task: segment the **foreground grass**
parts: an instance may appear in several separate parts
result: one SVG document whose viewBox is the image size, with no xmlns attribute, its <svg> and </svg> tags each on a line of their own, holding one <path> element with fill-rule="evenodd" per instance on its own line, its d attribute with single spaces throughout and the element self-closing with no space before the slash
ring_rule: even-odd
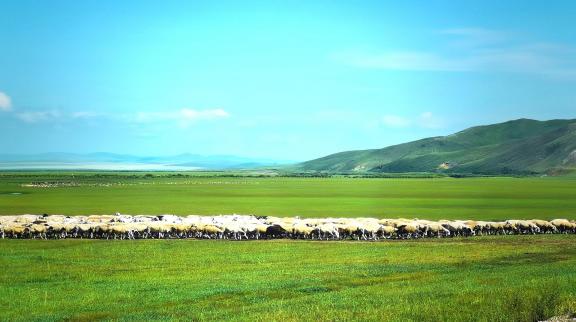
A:
<svg viewBox="0 0 576 322">
<path fill-rule="evenodd" d="M 148 240 L 126 241 L 76 240 L 43 241 L 37 240 L 0 240 L 0 305 L 4 320 L 117 319 L 145 320 L 171 318 L 187 320 L 433 320 L 532 321 L 576 310 L 576 236 L 568 235 L 548 236 L 512 236 L 441 240 L 366 242 L 253 241 L 239 242 L 192 240 Z"/>
<path fill-rule="evenodd" d="M 75 175 L 56 172 L 52 173 L 6 174 L 0 175 L 0 215 L 32 213 L 95 214 L 111 214 L 117 212 L 133 214 L 155 214 L 170 213 L 182 215 L 193 214 L 215 215 L 225 213 L 236 213 L 264 215 L 317 217 L 404 217 L 436 220 L 441 219 L 481 219 L 485 220 L 576 218 L 576 178 L 487 178 L 385 179 L 331 178 L 264 178 L 192 177 L 186 178 L 168 177 L 157 174 L 153 176 L 102 173 Z M 81 185 L 76 187 L 58 187 L 46 188 L 21 186 L 36 181 L 50 181 L 73 182 Z"/>
</svg>

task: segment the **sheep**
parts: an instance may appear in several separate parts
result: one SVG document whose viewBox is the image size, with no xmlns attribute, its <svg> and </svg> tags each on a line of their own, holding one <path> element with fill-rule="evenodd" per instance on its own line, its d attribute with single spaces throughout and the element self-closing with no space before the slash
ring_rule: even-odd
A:
<svg viewBox="0 0 576 322">
<path fill-rule="evenodd" d="M 78 226 L 75 224 L 64 224 L 64 227 L 65 237 L 72 236 L 70 237 L 76 238 L 78 235 Z"/>
<path fill-rule="evenodd" d="M 476 234 L 476 226 L 478 226 L 478 222 L 475 220 L 467 220 L 463 221 L 458 221 L 467 227 L 472 231 L 471 234 Z"/>
<path fill-rule="evenodd" d="M 203 225 L 200 231 L 201 231 L 201 235 L 202 237 L 212 239 L 212 238 L 217 239 L 221 239 L 223 236 L 224 230 L 216 225 L 212 225 L 208 224 L 209 225 Z"/>
<path fill-rule="evenodd" d="M 241 240 L 244 236 L 247 240 L 249 238 L 248 237 L 243 229 L 240 224 L 230 222 L 224 225 L 223 228 L 225 236 L 228 238 L 232 237 L 236 240 Z"/>
<path fill-rule="evenodd" d="M 155 237 L 160 239 L 161 238 L 168 238 L 173 230 L 174 226 L 168 223 L 162 222 L 151 222 L 148 227 L 149 227 L 150 234 L 153 238 Z"/>
<path fill-rule="evenodd" d="M 431 224 L 426 225 L 424 229 L 424 235 L 431 237 L 435 236 L 439 238 L 441 237 L 450 236 L 450 230 L 437 223 L 429 223 Z"/>
<path fill-rule="evenodd" d="M 0 225 L 8 224 L 12 223 L 15 223 L 18 218 L 18 216 L 0 216 Z"/>
<path fill-rule="evenodd" d="M 443 227 L 450 231 L 450 236 L 464 236 L 466 237 L 471 236 L 475 234 L 475 231 L 463 222 L 459 221 L 439 221 Z"/>
<path fill-rule="evenodd" d="M 532 223 L 539 227 L 540 231 L 544 233 L 554 233 L 558 231 L 558 229 L 553 224 L 548 221 L 542 220 L 535 219 L 531 220 Z"/>
<path fill-rule="evenodd" d="M 144 238 L 142 239 L 148 238 L 149 234 L 150 234 L 150 230 L 149 226 L 143 223 L 136 222 L 129 225 L 133 233 L 135 239 L 138 238 Z"/>
<path fill-rule="evenodd" d="M 489 224 L 488 222 L 489 228 L 489 233 L 499 235 L 506 234 L 506 230 L 505 223 L 503 222 L 490 222 Z"/>
<path fill-rule="evenodd" d="M 400 226 L 413 223 L 411 222 L 413 221 L 406 219 L 389 219 L 381 223 L 380 221 L 380 223 L 384 225 L 388 225 L 397 228 Z"/>
<path fill-rule="evenodd" d="M 524 220 L 519 220 L 517 223 L 517 228 L 522 231 L 521 232 L 526 234 L 527 233 L 535 234 L 540 232 L 540 228 L 535 224 L 530 221 Z"/>
<path fill-rule="evenodd" d="M 278 222 L 277 225 L 279 225 L 284 230 L 289 233 L 291 232 L 293 224 L 293 222 L 286 222 L 282 221 L 284 222 Z"/>
<path fill-rule="evenodd" d="M 110 232 L 115 240 L 118 237 L 122 240 L 126 238 L 129 239 L 134 239 L 134 235 L 129 225 L 122 223 L 123 224 L 117 223 L 109 226 L 110 228 Z"/>
<path fill-rule="evenodd" d="M 339 224 L 338 223 L 337 228 L 342 239 L 343 238 L 356 238 L 358 241 L 361 237 L 361 233 L 362 234 L 359 229 L 358 223 L 352 222 L 347 222 L 349 223 L 345 223 Z"/>
<path fill-rule="evenodd" d="M 65 221 L 68 217 L 63 215 L 48 215 L 43 217 L 46 222 L 53 223 L 64 223 Z"/>
<path fill-rule="evenodd" d="M 464 223 L 467 226 L 473 231 L 475 235 L 482 235 L 486 233 L 487 232 L 486 223 L 482 221 L 468 220 L 464 221 Z"/>
<path fill-rule="evenodd" d="M 92 224 L 92 227 L 93 235 L 98 237 L 100 238 L 104 238 L 108 239 L 111 232 L 111 228 L 109 224 L 103 223 L 99 223 L 95 224 Z"/>
<path fill-rule="evenodd" d="M 457 226 L 460 231 L 460 234 L 463 236 L 469 237 L 470 236 L 474 236 L 475 234 L 474 226 L 472 226 L 466 223 L 466 221 L 454 221 L 455 225 Z"/>
<path fill-rule="evenodd" d="M 566 219 L 555 219 L 550 222 L 550 223 L 556 227 L 559 232 L 565 233 L 572 232 L 576 232 L 576 224 L 572 223 Z"/>
<path fill-rule="evenodd" d="M 258 239 L 262 234 L 266 235 L 267 230 L 269 226 L 266 224 L 258 223 L 260 224 L 256 224 L 257 233 Z"/>
<path fill-rule="evenodd" d="M 405 219 L 343 218 L 313 218 L 301 219 L 297 217 L 257 217 L 250 215 L 191 216 L 181 217 L 172 215 L 152 216 L 134 216 L 118 214 L 114 216 L 106 215 L 77 216 L 47 215 L 0 216 L 0 237 L 5 238 L 105 238 L 124 239 L 147 238 L 205 238 L 258 239 L 263 238 L 344 239 L 350 238 L 368 240 L 377 240 L 381 238 L 404 238 L 439 237 L 509 234 L 576 233 L 576 223 L 566 219 L 557 219 L 549 221 L 535 219 L 531 220 L 509 220 L 497 222 L 466 220 L 444 220 L 434 221 L 418 219 L 411 220 Z"/>
<path fill-rule="evenodd" d="M 524 220 L 506 220 L 505 223 L 505 227 L 507 228 L 509 232 L 517 234 L 525 234 L 529 233 L 533 234 L 539 232 L 540 229 L 534 224 L 528 221 Z"/>
<path fill-rule="evenodd" d="M 16 223 L 11 223 L 4 225 L 4 233 L 5 235 L 10 237 L 11 238 L 24 238 L 29 232 L 29 228 L 26 226 L 20 223 L 14 222 Z"/>
<path fill-rule="evenodd" d="M 183 220 L 178 216 L 167 214 L 163 215 L 157 216 L 160 221 L 171 223 L 179 223 Z"/>
<path fill-rule="evenodd" d="M 292 228 L 292 233 L 294 238 L 301 238 L 306 239 L 311 238 L 309 239 L 314 239 L 313 235 L 316 231 L 316 228 L 314 227 L 309 226 L 305 224 L 299 223 L 301 224 L 295 224 Z"/>
<path fill-rule="evenodd" d="M 114 218 L 114 216 L 108 215 L 90 215 L 92 216 L 88 216 L 86 219 L 87 222 L 96 223 L 107 223 L 111 222 Z"/>
<path fill-rule="evenodd" d="M 420 231 L 419 226 L 410 223 L 406 223 L 404 224 L 400 224 L 394 228 L 398 229 L 397 230 L 398 234 L 399 237 L 404 238 L 409 238 L 407 239 L 414 238 L 418 238 L 420 235 Z"/>
<path fill-rule="evenodd" d="M 158 218 L 155 216 L 140 215 L 136 215 L 132 217 L 133 221 L 131 222 L 136 223 L 146 223 L 156 221 L 158 221 Z"/>
<path fill-rule="evenodd" d="M 92 238 L 93 236 L 93 226 L 89 224 L 80 224 L 76 225 L 76 236 L 82 238 Z"/>
<path fill-rule="evenodd" d="M 49 222 L 47 223 L 48 227 L 48 233 L 51 237 L 52 238 L 58 238 L 58 239 L 66 237 L 64 224 L 63 223 L 55 222 Z"/>
<path fill-rule="evenodd" d="M 173 225 L 173 230 L 177 238 L 184 238 L 188 237 L 192 230 L 193 225 L 189 223 L 179 223 Z"/>
<path fill-rule="evenodd" d="M 338 230 L 335 224 L 331 223 L 324 223 L 326 224 L 322 224 L 317 227 L 319 239 L 339 239 L 340 237 Z"/>
<path fill-rule="evenodd" d="M 391 238 L 395 236 L 398 229 L 392 226 L 385 225 L 381 225 L 379 229 L 379 233 L 383 238 L 387 238 L 387 239 Z"/>
<path fill-rule="evenodd" d="M 380 224 L 377 222 L 367 222 L 363 224 L 361 224 L 358 228 L 359 232 L 361 233 L 361 237 L 365 240 L 369 239 L 373 240 L 377 240 L 378 238 L 378 233 L 380 228 Z"/>
<path fill-rule="evenodd" d="M 17 223 L 26 224 L 30 224 L 36 221 L 40 218 L 40 216 L 27 214 L 27 215 L 19 215 L 15 221 Z"/>
<path fill-rule="evenodd" d="M 286 237 L 291 229 L 291 227 L 290 226 L 287 230 L 283 225 L 277 224 L 272 224 L 267 227 L 266 231 L 266 235 L 272 238 L 279 238 Z"/>
<path fill-rule="evenodd" d="M 134 222 L 134 220 L 132 216 L 128 215 L 121 215 L 120 213 L 116 213 L 116 215 L 112 218 L 111 222 L 130 223 Z"/>
<path fill-rule="evenodd" d="M 31 237 L 35 239 L 37 237 L 41 239 L 47 239 L 47 234 L 48 230 L 46 225 L 42 224 L 33 224 L 29 226 L 28 232 Z"/>
<path fill-rule="evenodd" d="M 77 224 L 84 223 L 88 223 L 88 219 L 87 221 L 88 216 L 69 216 L 64 219 L 64 223 Z"/>
<path fill-rule="evenodd" d="M 267 225 L 256 222 L 248 222 L 244 224 L 243 225 L 243 229 L 248 239 L 256 239 L 256 240 L 260 239 L 261 234 L 265 234 L 267 227 Z"/>
</svg>

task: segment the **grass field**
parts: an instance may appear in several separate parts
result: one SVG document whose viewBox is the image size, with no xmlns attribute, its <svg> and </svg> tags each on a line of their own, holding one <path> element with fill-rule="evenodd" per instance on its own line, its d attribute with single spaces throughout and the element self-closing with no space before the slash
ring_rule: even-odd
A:
<svg viewBox="0 0 576 322">
<path fill-rule="evenodd" d="M 576 311 L 576 235 L 538 235 L 534 236 L 499 236 L 409 241 L 360 242 L 329 242 L 284 240 L 239 242 L 199 240 L 146 240 L 124 241 L 87 240 L 0 240 L 0 320 L 93 320 L 108 319 L 141 320 L 175 319 L 186 320 L 280 320 L 467 321 L 534 321 Z M 0 173 L 0 214 L 46 213 L 95 214 L 120 212 L 132 214 L 204 214 L 237 213 L 264 215 L 322 217 L 333 216 L 414 217 L 432 219 L 576 218 L 576 178 L 483 178 L 387 179 L 331 178 L 233 177 L 204 176 L 198 174 L 86 173 Z"/>
<path fill-rule="evenodd" d="M 0 214 L 49 213 L 80 214 L 109 214 L 117 212 L 132 214 L 217 214 L 234 213 L 264 215 L 317 217 L 403 217 L 427 219 L 481 219 L 492 220 L 517 218 L 528 219 L 576 218 L 576 178 L 478 178 L 392 179 L 336 178 L 230 177 L 180 177 L 167 174 L 156 174 L 152 177 L 141 174 L 107 174 L 81 173 L 77 175 L 52 173 L 29 174 L 23 173 L 8 174 L 0 174 Z M 49 187 L 23 187 L 31 182 L 70 182 L 79 186 Z"/>
<path fill-rule="evenodd" d="M 264 241 L 235 242 L 192 240 L 148 240 L 126 241 L 74 240 L 45 241 L 33 240 L 0 240 L 0 265 L 3 271 L 0 275 L 2 320 L 78 320 L 111 319 L 145 320 L 170 318 L 185 320 L 333 320 L 498 321 L 534 321 L 576 310 L 576 236 L 572 235 L 480 237 L 471 239 L 393 241 L 373 243 L 350 242 Z"/>
</svg>

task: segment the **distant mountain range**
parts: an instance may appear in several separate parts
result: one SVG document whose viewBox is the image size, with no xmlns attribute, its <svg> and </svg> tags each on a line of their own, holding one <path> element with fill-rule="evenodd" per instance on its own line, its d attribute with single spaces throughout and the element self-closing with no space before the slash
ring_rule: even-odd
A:
<svg viewBox="0 0 576 322">
<path fill-rule="evenodd" d="M 528 119 L 520 119 L 497 124 L 473 127 L 451 135 L 424 139 L 379 149 L 364 150 L 341 152 L 298 164 L 292 168 L 298 171 L 365 172 L 403 173 L 408 172 L 436 172 L 492 174 L 527 173 L 543 173 L 576 167 L 576 120 L 560 120 L 540 121 Z"/>
<path fill-rule="evenodd" d="M 99 152 L 86 154 L 64 153 L 20 154 L 0 154 L 0 170 L 41 169 L 77 169 L 110 170 L 171 170 L 175 171 L 184 170 L 215 170 L 246 169 L 284 165 L 295 162 L 242 157 L 229 155 L 217 155 L 209 156 L 193 154 L 183 154 L 164 157 L 139 156 Z"/>
<path fill-rule="evenodd" d="M 153 156 L 146 157 L 111 153 L 93 153 L 85 154 L 63 153 L 23 154 L 0 154 L 0 170 L 51 169 L 124 170 L 168 170 L 172 171 L 193 170 L 217 170 L 250 169 L 268 167 L 279 167 L 285 171 L 306 172 L 371 173 L 399 173 L 422 172 L 494 174 L 558 173 L 576 171 L 576 120 L 559 120 L 541 121 L 526 119 L 520 119 L 497 124 L 473 127 L 451 135 L 424 139 L 378 149 L 341 152 L 313 160 L 296 164 L 290 161 L 250 158 L 228 155 L 218 155 L 208 156 L 193 154 L 183 154 L 165 157 Z"/>
</svg>

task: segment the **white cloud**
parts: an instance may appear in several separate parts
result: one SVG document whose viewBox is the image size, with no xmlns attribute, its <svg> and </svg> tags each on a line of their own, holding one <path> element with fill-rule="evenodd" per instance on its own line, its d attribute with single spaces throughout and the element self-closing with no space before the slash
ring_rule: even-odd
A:
<svg viewBox="0 0 576 322">
<path fill-rule="evenodd" d="M 431 112 L 424 112 L 417 116 L 411 117 L 410 118 L 396 115 L 384 115 L 381 119 L 379 125 L 392 128 L 418 127 L 431 129 L 440 128 L 444 126 L 444 122 L 441 118 L 437 117 Z"/>
<path fill-rule="evenodd" d="M 52 121 L 58 119 L 62 117 L 62 113 L 56 110 L 51 111 L 35 111 L 16 113 L 16 117 L 27 123 L 35 123 L 48 121 Z"/>
<path fill-rule="evenodd" d="M 230 116 L 230 114 L 224 110 L 219 108 L 215 109 L 198 110 L 186 108 L 184 108 L 178 111 L 156 112 L 138 112 L 133 116 L 129 116 L 129 118 L 138 123 L 146 123 L 170 121 L 175 121 L 179 122 L 181 126 L 186 126 L 190 123 L 199 120 L 208 120 L 222 118 L 226 118 Z"/>
<path fill-rule="evenodd" d="M 98 117 L 103 116 L 105 116 L 105 114 L 87 111 L 80 111 L 78 112 L 74 112 L 70 114 L 70 117 L 74 119 L 86 119 Z"/>
<path fill-rule="evenodd" d="M 181 110 L 180 109 L 180 113 L 184 119 L 189 120 L 204 119 L 208 119 L 225 118 L 230 116 L 229 113 L 222 109 L 197 110 L 185 108 Z"/>
<path fill-rule="evenodd" d="M 0 92 L 0 111 L 10 111 L 12 108 L 11 98 L 5 93 L 4 92 Z"/>
<path fill-rule="evenodd" d="M 44 110 L 42 111 L 25 111 L 16 113 L 15 116 L 19 119 L 27 123 L 52 122 L 57 122 L 69 120 L 82 119 L 87 119 L 107 115 L 98 113 L 82 111 L 69 113 L 58 110 Z"/>
<path fill-rule="evenodd" d="M 460 46 L 476 46 L 491 45 L 508 41 L 514 37 L 515 35 L 511 32 L 481 28 L 468 27 L 466 28 L 455 28 L 440 30 L 438 34 L 453 36 L 457 39 L 450 44 Z"/>
<path fill-rule="evenodd" d="M 400 116 L 394 115 L 386 115 L 382 117 L 382 124 L 389 127 L 405 127 L 410 126 L 412 122 L 408 119 Z"/>
<path fill-rule="evenodd" d="M 352 53 L 339 54 L 334 57 L 338 60 L 355 67 L 380 69 L 399 70 L 426 71 L 468 71 L 472 69 L 470 62 L 464 59 L 449 59 L 433 53 L 409 51 L 392 51 L 380 54 Z"/>
<path fill-rule="evenodd" d="M 128 114 L 100 113 L 90 111 L 64 112 L 57 110 L 31 111 L 24 111 L 14 114 L 19 119 L 28 123 L 51 122 L 61 122 L 77 120 L 86 120 L 94 118 L 103 118 L 112 121 L 134 123 L 134 124 L 143 123 L 163 123 L 172 121 L 184 127 L 188 126 L 193 122 L 201 120 L 207 120 L 230 117 L 230 114 L 224 110 L 219 108 L 215 109 L 198 110 L 185 108 L 179 110 L 159 112 L 140 112 Z"/>
<path fill-rule="evenodd" d="M 332 55 L 333 59 L 347 65 L 364 68 L 391 70 L 467 72 L 505 72 L 533 74 L 561 79 L 569 79 L 576 80 L 576 48 L 567 45 L 536 42 L 526 42 L 510 33 L 478 28 L 458 28 L 443 30 L 438 33 L 447 39 L 437 48 L 433 51 L 411 50 L 398 50 L 390 49 L 379 52 L 367 52 L 357 51 L 343 52 Z"/>
<path fill-rule="evenodd" d="M 418 121 L 418 122 L 421 127 L 434 129 L 435 128 L 441 128 L 443 125 L 443 121 L 439 118 L 435 116 L 432 112 L 425 112 L 421 114 L 420 115 Z"/>
</svg>

